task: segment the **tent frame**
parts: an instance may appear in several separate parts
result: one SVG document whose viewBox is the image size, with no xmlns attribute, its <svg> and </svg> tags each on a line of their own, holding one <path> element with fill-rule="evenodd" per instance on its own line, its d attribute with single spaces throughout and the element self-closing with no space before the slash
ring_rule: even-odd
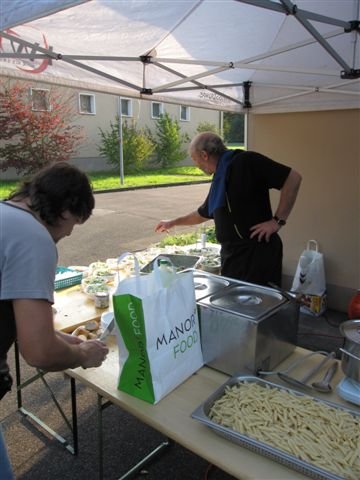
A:
<svg viewBox="0 0 360 480">
<path fill-rule="evenodd" d="M 285 86 L 289 90 L 296 90 L 296 93 L 281 96 L 257 103 L 256 106 L 263 105 L 316 92 L 329 93 L 335 92 L 339 94 L 347 95 L 360 96 L 360 92 L 340 88 L 349 85 L 360 80 L 360 69 L 352 68 L 326 40 L 346 33 L 355 34 L 354 49 L 356 48 L 357 37 L 360 33 L 360 20 L 344 21 L 301 9 L 289 0 L 280 0 L 280 4 L 270 0 L 235 0 L 238 2 L 261 8 L 269 9 L 284 15 L 292 15 L 307 31 L 310 35 L 309 39 L 245 59 L 229 62 L 223 62 L 207 60 L 181 60 L 173 58 L 156 58 L 156 45 L 147 53 L 138 57 L 78 55 L 67 55 L 53 51 L 52 47 L 46 48 L 42 47 L 37 43 L 31 43 L 15 36 L 10 28 L 0 32 L 0 36 L 12 42 L 14 52 L 10 53 L 0 53 L 0 58 L 37 59 L 47 60 L 50 66 L 54 61 L 62 61 L 115 82 L 129 89 L 128 96 L 132 96 L 144 98 L 163 93 L 170 93 L 188 90 L 205 90 L 219 96 L 244 109 L 249 109 L 253 106 L 250 101 L 250 88 L 257 88 L 255 83 L 248 81 L 239 83 L 207 84 L 199 81 L 220 72 L 235 69 L 243 69 L 260 70 L 289 73 L 307 74 L 332 76 L 346 80 L 326 87 Z M 317 69 L 305 69 L 293 67 L 279 67 L 254 63 L 262 60 L 309 45 L 317 42 L 337 63 L 341 67 L 341 71 Z M 137 85 L 119 77 L 106 73 L 83 62 L 90 62 L 95 60 L 125 62 L 141 62 L 143 66 L 143 78 L 142 85 Z M 150 64 L 177 76 L 178 80 L 151 88 L 146 87 L 146 68 Z M 202 67 L 212 67 L 192 76 L 188 76 L 181 73 L 180 69 L 170 68 L 170 64 L 195 65 Z M 336 30 L 325 35 L 321 35 L 310 22 L 310 20 L 340 27 Z M 225 93 L 219 89 L 238 87 L 242 85 L 244 98 L 243 102 Z M 172 29 L 173 32 L 203 1 L 199 0 L 197 4 L 181 18 Z M 284 85 L 266 85 L 273 88 L 284 88 Z M 182 86 L 189 83 L 192 86 Z"/>
</svg>

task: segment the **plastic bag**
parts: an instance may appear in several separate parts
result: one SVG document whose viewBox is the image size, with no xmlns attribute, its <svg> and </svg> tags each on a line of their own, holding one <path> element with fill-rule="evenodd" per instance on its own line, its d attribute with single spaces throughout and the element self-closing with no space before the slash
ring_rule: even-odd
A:
<svg viewBox="0 0 360 480">
<path fill-rule="evenodd" d="M 113 307 L 118 333 L 120 371 L 118 389 L 151 403 L 156 403 L 200 368 L 203 364 L 198 317 L 196 304 L 194 282 L 192 272 L 182 272 L 174 274 L 174 278 L 164 287 L 157 266 L 149 275 L 140 275 L 137 261 L 135 255 L 135 276 L 119 282 L 117 289 L 113 296 Z"/>
<path fill-rule="evenodd" d="M 326 286 L 324 262 L 323 254 L 319 252 L 318 243 L 314 240 L 307 241 L 307 247 L 302 253 L 299 259 L 291 290 L 297 293 L 301 303 L 300 311 L 315 316 L 319 316 L 326 311 L 327 301 Z"/>
</svg>

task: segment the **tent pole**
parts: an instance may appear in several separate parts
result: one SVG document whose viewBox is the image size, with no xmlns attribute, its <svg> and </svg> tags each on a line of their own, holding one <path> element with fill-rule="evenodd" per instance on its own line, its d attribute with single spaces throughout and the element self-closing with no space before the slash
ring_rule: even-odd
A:
<svg viewBox="0 0 360 480">
<path fill-rule="evenodd" d="M 122 114 L 121 101 L 121 97 L 118 97 L 118 109 L 119 129 L 119 156 L 120 176 L 120 184 L 123 185 L 124 183 L 124 174 L 123 153 L 123 142 L 122 121 Z"/>
<path fill-rule="evenodd" d="M 248 148 L 248 130 L 249 114 L 248 110 L 247 110 L 244 115 L 244 147 L 246 151 Z"/>
</svg>

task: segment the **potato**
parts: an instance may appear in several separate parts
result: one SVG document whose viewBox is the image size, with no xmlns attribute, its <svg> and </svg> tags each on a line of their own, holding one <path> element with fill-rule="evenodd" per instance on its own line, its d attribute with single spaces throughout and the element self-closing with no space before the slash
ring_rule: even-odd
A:
<svg viewBox="0 0 360 480">
<path fill-rule="evenodd" d="M 86 330 L 90 331 L 91 332 L 95 331 L 99 328 L 99 324 L 96 320 L 92 320 L 88 322 L 85 325 Z"/>
</svg>

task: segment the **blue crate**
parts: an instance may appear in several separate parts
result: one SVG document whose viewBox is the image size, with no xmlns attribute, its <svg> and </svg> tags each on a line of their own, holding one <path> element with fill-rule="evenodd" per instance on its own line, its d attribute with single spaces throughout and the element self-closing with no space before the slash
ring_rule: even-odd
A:
<svg viewBox="0 0 360 480">
<path fill-rule="evenodd" d="M 54 286 L 55 290 L 59 290 L 61 289 L 68 288 L 75 285 L 80 284 L 83 276 L 82 272 L 75 271 L 65 267 L 57 267 L 56 271 L 55 282 Z M 73 272 L 73 275 L 70 276 L 70 275 L 66 278 L 56 278 L 58 274 L 63 273 L 65 272 Z"/>
</svg>

